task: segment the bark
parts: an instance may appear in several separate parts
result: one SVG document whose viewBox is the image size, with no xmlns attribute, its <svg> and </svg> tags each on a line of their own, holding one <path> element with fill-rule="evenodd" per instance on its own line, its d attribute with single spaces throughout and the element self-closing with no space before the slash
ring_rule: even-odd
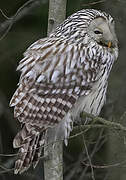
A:
<svg viewBox="0 0 126 180">
<path fill-rule="evenodd" d="M 66 16 L 66 6 L 67 0 L 50 0 L 49 3 L 49 10 L 48 25 L 48 34 L 54 29 L 55 29 L 58 24 L 62 23 Z"/>
<path fill-rule="evenodd" d="M 54 138 L 56 129 L 54 128 L 49 130 L 48 131 L 47 136 L 46 145 L 44 149 L 44 154 L 45 156 L 49 156 L 49 160 L 45 161 L 44 164 L 44 179 L 47 180 L 63 180 L 63 145 L 62 141 L 54 143 Z M 48 34 L 59 24 L 65 19 L 66 11 L 66 0 L 50 0 L 49 3 L 49 10 L 48 27 Z"/>
</svg>

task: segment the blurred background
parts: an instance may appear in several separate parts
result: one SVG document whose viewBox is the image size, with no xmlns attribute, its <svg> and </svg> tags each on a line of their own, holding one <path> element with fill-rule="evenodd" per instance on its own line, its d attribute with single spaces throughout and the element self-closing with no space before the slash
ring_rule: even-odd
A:
<svg viewBox="0 0 126 180">
<path fill-rule="evenodd" d="M 0 8 L 4 13 L 0 12 L 0 180 L 39 180 L 43 180 L 43 166 L 41 162 L 34 171 L 32 169 L 21 175 L 13 175 L 13 171 L 14 161 L 16 157 L 13 153 L 18 153 L 13 148 L 12 142 L 14 137 L 20 128 L 20 124 L 13 117 L 13 109 L 9 108 L 9 102 L 17 86 L 20 74 L 16 70 L 18 63 L 23 57 L 23 53 L 29 45 L 30 45 L 35 41 L 46 36 L 48 17 L 48 0 L 39 0 L 33 1 L 27 5 L 28 1 L 24 0 L 0 0 Z M 67 16 L 68 16 L 80 9 L 91 8 L 103 10 L 112 15 L 116 22 L 116 30 L 119 41 L 119 56 L 118 60 L 114 65 L 109 80 L 109 86 L 107 94 L 107 101 L 101 113 L 101 116 L 108 120 L 118 122 L 126 126 L 126 52 L 126 4 L 126 0 L 67 0 Z M 126 180 L 126 145 L 125 134 L 119 131 L 112 129 L 91 129 L 85 136 L 87 148 L 92 161 L 94 174 L 96 180 Z M 83 143 L 80 136 L 71 139 L 68 148 L 64 148 L 64 180 L 91 180 L 93 179 L 90 167 Z M 18 11 L 17 15 L 14 14 Z"/>
</svg>

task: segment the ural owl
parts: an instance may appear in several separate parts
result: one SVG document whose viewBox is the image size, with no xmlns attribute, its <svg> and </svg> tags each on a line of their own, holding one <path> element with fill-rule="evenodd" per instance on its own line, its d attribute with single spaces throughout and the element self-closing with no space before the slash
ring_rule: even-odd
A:
<svg viewBox="0 0 126 180">
<path fill-rule="evenodd" d="M 13 143 L 14 148 L 20 148 L 19 151 L 18 159 L 15 164 L 15 173 L 20 173 L 29 168 L 31 164 L 35 167 L 39 160 L 41 152 L 41 149 L 44 144 L 46 132 L 49 128 L 57 127 L 56 137 L 60 131 L 60 136 L 64 139 L 66 144 L 71 130 L 72 130 L 71 124 L 76 120 L 81 111 L 85 111 L 94 115 L 99 115 L 101 109 L 105 102 L 108 79 L 112 66 L 118 55 L 118 41 L 115 33 L 114 20 L 110 15 L 100 11 L 92 9 L 86 9 L 77 12 L 70 16 L 61 24 L 47 37 L 39 40 L 30 46 L 24 54 L 24 58 L 21 60 L 17 69 L 21 71 L 21 76 L 19 82 L 18 87 L 11 100 L 10 105 L 12 108 L 14 105 L 14 117 L 18 119 L 22 125 L 22 130 L 15 136 Z"/>
</svg>

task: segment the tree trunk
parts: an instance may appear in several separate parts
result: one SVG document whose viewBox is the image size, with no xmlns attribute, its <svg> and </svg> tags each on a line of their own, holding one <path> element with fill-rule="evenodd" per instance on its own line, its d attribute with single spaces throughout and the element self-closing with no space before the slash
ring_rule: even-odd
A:
<svg viewBox="0 0 126 180">
<path fill-rule="evenodd" d="M 58 24 L 62 23 L 66 16 L 66 6 L 67 0 L 50 0 L 49 3 L 49 10 L 48 25 L 48 31 L 47 29 L 48 34 L 54 29 L 55 29 Z"/>
<path fill-rule="evenodd" d="M 55 133 L 55 128 L 51 129 L 49 129 L 47 135 L 46 145 L 44 149 L 44 154 L 45 156 L 49 156 L 49 160 L 45 161 L 44 164 L 44 179 L 47 180 L 63 180 L 63 145 L 62 141 L 54 143 L 53 144 Z M 48 27 L 48 34 L 59 24 L 65 19 L 66 11 L 66 1 L 68 0 L 50 0 L 49 3 L 49 10 Z"/>
</svg>

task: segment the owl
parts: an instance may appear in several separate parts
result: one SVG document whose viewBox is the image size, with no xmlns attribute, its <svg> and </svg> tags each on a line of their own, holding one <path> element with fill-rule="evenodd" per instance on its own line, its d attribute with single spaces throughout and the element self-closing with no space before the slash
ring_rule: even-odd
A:
<svg viewBox="0 0 126 180">
<path fill-rule="evenodd" d="M 19 66 L 17 68 L 21 73 L 21 74 L 17 89 L 10 102 L 10 106 L 14 108 L 14 116 L 21 123 L 22 127 L 14 139 L 13 144 L 14 148 L 19 148 L 18 158 L 15 163 L 15 174 L 25 172 L 31 165 L 36 166 L 40 158 L 42 148 L 45 142 L 46 133 L 49 128 L 55 128 L 55 135 L 54 139 L 63 138 L 66 145 L 74 122 L 78 119 L 80 113 L 83 111 L 90 113 L 96 116 L 100 113 L 101 109 L 105 102 L 109 75 L 114 61 L 117 60 L 118 54 L 118 41 L 115 32 L 115 26 L 113 18 L 110 15 L 100 11 L 92 9 L 85 9 L 77 12 L 70 16 L 51 33 L 48 37 L 38 40 L 29 47 L 24 54 L 24 58 L 19 62 Z"/>
</svg>

